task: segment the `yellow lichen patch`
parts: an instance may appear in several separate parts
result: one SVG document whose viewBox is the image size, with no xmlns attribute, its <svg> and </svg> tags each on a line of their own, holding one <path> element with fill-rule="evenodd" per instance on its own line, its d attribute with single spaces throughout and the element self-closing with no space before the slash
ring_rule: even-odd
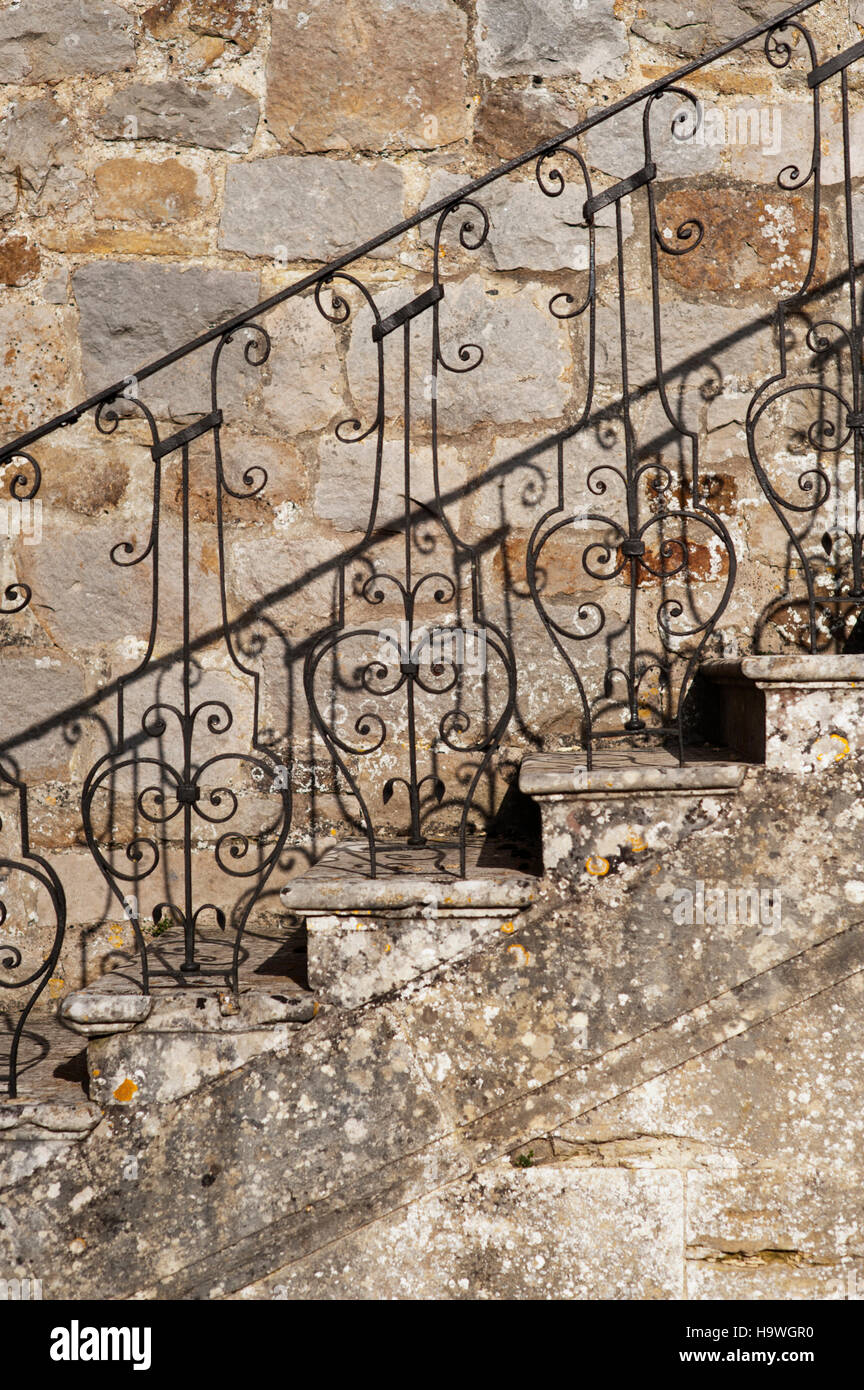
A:
<svg viewBox="0 0 864 1390">
<path fill-rule="evenodd" d="M 824 738 L 819 739 L 814 748 L 817 762 L 840 762 L 849 755 L 851 750 L 849 740 L 839 734 L 831 734 Z M 821 745 L 822 751 L 816 751 Z"/>
<path fill-rule="evenodd" d="M 92 1071 L 92 1075 L 95 1079 L 101 1075 L 101 1069 L 93 1067 Z"/>
<path fill-rule="evenodd" d="M 113 1093 L 115 1100 L 122 1103 L 130 1101 L 138 1090 L 138 1086 L 129 1077 L 117 1087 Z"/>
<path fill-rule="evenodd" d="M 609 861 L 604 858 L 598 856 L 589 858 L 586 862 L 585 869 L 588 874 L 599 877 L 605 876 L 609 872 L 610 868 Z"/>
<path fill-rule="evenodd" d="M 516 932 L 516 925 L 512 920 L 505 923 L 501 926 L 501 931 L 506 934 L 511 935 Z"/>
<path fill-rule="evenodd" d="M 389 954 L 392 950 L 392 945 L 389 943 L 387 943 L 384 948 L 384 953 Z"/>
<path fill-rule="evenodd" d="M 48 982 L 48 988 L 49 996 L 53 999 L 59 998 L 65 987 L 65 982 L 62 978 L 54 976 Z"/>
<path fill-rule="evenodd" d="M 641 852 L 646 851 L 647 847 L 639 832 L 631 830 L 628 835 L 628 840 L 634 852 Z"/>
<path fill-rule="evenodd" d="M 516 963 L 519 965 L 527 964 L 530 960 L 530 955 L 521 943 L 513 943 L 507 947 L 508 953 L 516 953 Z"/>
</svg>

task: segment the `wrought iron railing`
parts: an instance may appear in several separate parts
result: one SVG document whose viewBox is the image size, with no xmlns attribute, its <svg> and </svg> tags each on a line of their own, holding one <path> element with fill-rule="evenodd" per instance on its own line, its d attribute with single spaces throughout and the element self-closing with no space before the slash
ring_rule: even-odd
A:
<svg viewBox="0 0 864 1390">
<path fill-rule="evenodd" d="M 606 108 L 462 188 L 1 447 L 0 465 L 13 465 L 11 497 L 32 500 L 42 481 L 35 446 L 91 414 L 103 436 L 144 421 L 152 464 L 150 519 L 143 545 L 120 539 L 110 554 L 115 567 L 149 572 L 149 629 L 136 668 L 56 718 L 73 743 L 93 723 L 106 745 L 83 779 L 80 822 L 94 863 L 131 927 L 148 989 L 147 921 L 183 932 L 182 973 L 201 978 L 198 943 L 204 922 L 232 936 L 228 976 L 236 990 L 245 929 L 290 842 L 293 790 L 309 777 L 308 759 L 267 727 L 261 712 L 260 654 L 271 639 L 281 644 L 283 666 L 302 661 L 303 693 L 311 724 L 338 772 L 335 787 L 347 820 L 363 832 L 374 876 L 380 807 L 404 796 L 407 842 L 424 844 L 430 822 L 449 808 L 463 868 L 479 791 L 515 719 L 525 668 L 505 603 L 490 603 L 487 559 L 507 536 L 506 516 L 483 540 L 466 537 L 455 513 L 471 484 L 443 487 L 440 460 L 442 383 L 495 367 L 496 337 L 480 330 L 451 346 L 445 259 L 482 254 L 494 225 L 484 195 L 517 171 L 533 166 L 538 200 L 562 200 L 562 221 L 580 237 L 581 265 L 547 302 L 552 321 L 579 335 L 584 364 L 565 423 L 485 474 L 489 486 L 550 450 L 556 466 L 532 499 L 540 512 L 529 539 L 523 581 L 547 637 L 549 661 L 564 663 L 588 764 L 607 738 L 670 742 L 684 760 L 693 680 L 731 602 L 741 557 L 700 455 L 700 432 L 687 413 L 691 365 L 715 380 L 700 384 L 703 401 L 719 389 L 711 351 L 669 366 L 664 317 L 664 266 L 711 245 L 711 221 L 697 209 L 665 227 L 658 198 L 658 139 L 693 140 L 703 109 L 686 79 L 734 54 L 759 51 L 791 95 L 807 95 L 810 137 L 800 158 L 777 171 L 777 192 L 796 196 L 796 216 L 808 221 L 809 251 L 801 274 L 790 268 L 775 307 L 716 344 L 717 357 L 771 327 L 777 367 L 748 399 L 745 436 L 755 478 L 785 537 L 785 590 L 753 630 L 756 642 L 773 621 L 793 643 L 815 652 L 830 643 L 851 651 L 863 640 L 855 619 L 864 606 L 861 343 L 848 70 L 864 52 L 862 43 L 823 62 L 803 15 L 821 2 L 809 0 Z M 252 460 L 237 479 L 223 460 L 225 368 L 241 352 L 246 368 L 264 369 L 273 345 L 262 320 L 287 301 L 308 294 L 336 334 L 349 322 L 362 325 L 375 379 L 371 416 L 342 420 L 336 440 L 372 450 L 371 504 L 362 540 L 267 596 L 308 607 L 311 579 L 332 581 L 335 611 L 309 635 L 287 638 L 260 602 L 238 617 L 228 610 L 224 510 L 250 503 L 267 487 L 266 469 Z M 62 946 L 66 910 L 63 887 L 47 859 L 30 851 L 26 791 L 14 754 L 38 728 L 4 741 L 2 774 L 19 807 L 20 852 L 2 860 L 4 875 L 30 877 L 48 897 L 56 924 L 51 951 L 28 971 L 17 943 L 2 948 L 3 985 L 26 1001 L 11 1038 L 10 1093 L 15 1094 L 17 1049 L 25 1019 L 46 986 Z M 190 565 L 190 459 L 210 449 L 220 612 L 202 625 Z M 821 102 L 828 83 L 838 86 L 846 267 L 817 283 L 823 228 Z M 428 286 L 387 305 L 359 263 L 417 229 L 432 248 Z M 192 423 L 166 435 L 145 389 L 183 360 L 209 358 L 209 393 Z M 631 370 L 631 219 L 646 237 L 652 371 L 637 385 Z M 595 180 L 584 139 L 630 115 L 642 121 L 638 162 L 615 180 Z M 572 601 L 562 607 L 548 587 L 548 557 L 564 544 L 575 556 Z M 397 422 L 403 502 L 398 516 L 386 515 L 381 477 Z M 179 568 L 180 641 L 162 634 L 168 559 Z M 169 473 L 180 497 L 179 556 L 164 554 L 164 499 Z M 242 730 L 236 708 L 212 673 L 230 670 L 246 682 L 252 709 Z M 617 388 L 598 380 L 598 352 L 617 340 Z M 20 614 L 34 595 L 17 581 L 5 589 L 4 615 Z M 612 280 L 601 292 L 597 237 L 611 231 Z M 419 497 L 416 438 L 430 454 L 431 494 Z M 801 429 L 786 403 L 807 401 L 814 417 Z M 587 460 L 577 484 L 568 460 L 577 444 Z M 832 309 L 839 288 L 848 298 L 845 324 Z M 201 855 L 214 871 L 199 884 Z M 167 873 L 170 854 L 179 855 L 180 873 Z M 445 783 L 444 762 L 455 773 L 455 791 Z"/>
</svg>

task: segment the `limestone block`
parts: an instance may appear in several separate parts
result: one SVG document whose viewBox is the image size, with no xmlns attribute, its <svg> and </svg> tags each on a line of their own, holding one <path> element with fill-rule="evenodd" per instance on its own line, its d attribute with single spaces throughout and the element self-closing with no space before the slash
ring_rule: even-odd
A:
<svg viewBox="0 0 864 1390">
<path fill-rule="evenodd" d="M 155 225 L 177 222 L 186 222 L 200 215 L 212 198 L 212 189 L 208 178 L 198 171 L 174 159 L 157 162 L 123 158 L 107 161 L 96 168 L 93 175 L 96 192 L 93 211 L 96 217 L 124 221 L 142 221 Z"/>
<path fill-rule="evenodd" d="M 167 1102 L 192 1093 L 208 1079 L 233 1071 L 266 1051 L 283 1053 L 298 1044 L 302 1023 L 312 1018 L 316 1009 L 311 995 L 299 991 L 257 999 L 257 990 L 242 994 L 236 1007 L 231 996 L 189 990 L 160 992 L 153 998 L 150 1013 L 130 1031 L 117 1031 L 109 1037 L 96 1038 L 87 1045 L 91 1098 L 102 1106 L 136 1106 Z M 84 1004 L 69 1006 L 87 1012 Z"/>
<path fill-rule="evenodd" d="M 516 1169 L 501 1163 L 465 1181 L 456 1183 L 391 1217 L 240 1292 L 239 1297 L 350 1299 L 390 1298 L 441 1300 L 628 1299 L 651 1300 L 683 1297 L 682 1222 L 682 1183 L 675 1173 L 580 1172 L 566 1166 Z"/>
<path fill-rule="evenodd" d="M 133 18 L 127 10 L 109 0 L 57 0 L 48 11 L 38 0 L 23 0 L 20 4 L 6 7 L 0 15 L 0 57 L 5 82 L 26 83 L 52 82 L 88 74 L 102 74 L 134 66 Z"/>
<path fill-rule="evenodd" d="M 480 422 L 546 421 L 560 417 L 567 399 L 572 362 L 565 327 L 548 313 L 549 290 L 533 283 L 489 295 L 480 276 L 474 275 L 463 281 L 447 285 L 440 309 L 441 350 L 446 360 L 460 372 L 439 371 L 438 388 L 439 427 L 442 433 L 462 433 Z M 362 419 L 374 419 L 378 385 L 377 356 L 370 336 L 372 313 L 365 305 L 352 316 L 353 330 L 347 361 L 349 384 Z M 429 340 L 415 329 L 420 360 L 412 374 L 412 413 L 416 419 L 428 418 L 431 377 L 422 345 Z M 398 342 L 388 356 L 386 403 L 393 415 L 400 412 L 403 393 L 401 351 Z M 410 299 L 405 286 L 375 294 L 380 314 L 385 317 Z M 480 362 L 473 370 L 464 371 L 466 363 Z M 483 361 L 479 360 L 477 348 L 483 350 Z M 460 359 L 460 347 L 468 354 Z"/>
<path fill-rule="evenodd" d="M 241 251 L 248 255 L 270 257 L 280 265 L 295 260 L 327 261 L 347 252 L 402 219 L 403 175 L 398 167 L 381 162 L 372 166 L 314 156 L 303 158 L 278 156 L 231 165 L 228 172 L 219 243 L 226 249 Z M 394 254 L 386 245 L 376 254 L 385 256 Z"/>
<path fill-rule="evenodd" d="M 257 302 L 258 276 L 244 272 L 104 261 L 82 265 L 73 276 L 73 290 L 79 311 L 79 332 L 86 388 L 94 392 L 135 373 L 138 368 Z M 204 413 L 210 408 L 209 373 L 212 347 L 185 360 L 141 386 L 141 397 L 158 416 L 179 417 Z M 228 402 L 258 380 L 258 370 L 245 362 L 241 351 L 229 349 L 222 354 L 222 380 Z"/>
<path fill-rule="evenodd" d="M 200 146 L 209 149 L 245 152 L 251 145 L 258 122 L 259 108 L 256 98 L 244 89 L 231 84 L 205 85 L 173 79 L 148 83 L 136 83 L 115 92 L 95 119 L 97 133 L 105 140 L 156 140 L 178 145 Z"/>
<path fill-rule="evenodd" d="M 626 27 L 615 15 L 613 0 L 584 0 L 576 8 L 570 0 L 486 0 L 478 0 L 476 37 L 480 71 L 493 78 L 523 73 L 566 76 L 575 75 L 584 83 L 621 76 L 629 50 Z"/>
<path fill-rule="evenodd" d="M 471 198 L 485 210 L 490 220 L 490 232 L 477 258 L 499 272 L 520 269 L 535 271 L 587 270 L 589 265 L 589 237 L 582 225 L 586 188 L 575 167 L 561 156 L 554 165 L 567 179 L 567 190 L 559 197 L 546 197 L 533 177 L 495 181 Z M 598 213 L 594 263 L 601 268 L 617 258 L 614 208 L 607 208 Z M 479 214 L 468 204 L 453 211 L 445 220 L 441 242 L 449 254 L 458 247 L 460 228 L 467 219 L 479 225 Z M 456 191 L 465 181 L 457 175 L 437 170 L 432 177 L 424 206 L 430 206 Z M 631 238 L 635 227 L 629 202 L 623 203 L 623 239 Z M 433 245 L 438 217 L 426 224 L 424 240 Z"/>
<path fill-rule="evenodd" d="M 465 137 L 470 131 L 463 61 L 467 23 L 464 13 L 449 0 L 323 0 L 312 8 L 292 0 L 274 9 L 271 47 L 267 67 L 267 124 L 281 144 L 309 151 L 400 148 L 430 149 Z"/>
</svg>

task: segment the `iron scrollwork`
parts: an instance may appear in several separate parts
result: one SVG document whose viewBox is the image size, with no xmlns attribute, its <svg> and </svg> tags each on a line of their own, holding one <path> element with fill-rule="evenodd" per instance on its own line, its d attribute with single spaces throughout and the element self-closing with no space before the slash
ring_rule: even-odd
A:
<svg viewBox="0 0 864 1390">
<path fill-rule="evenodd" d="M 186 975 L 213 974 L 197 958 L 202 919 L 234 932 L 231 966 L 224 972 L 236 991 L 243 935 L 248 918 L 277 863 L 290 827 L 292 799 L 290 777 L 274 789 L 273 812 L 252 834 L 231 826 L 244 795 L 251 806 L 256 785 L 272 779 L 273 761 L 260 737 L 258 673 L 240 658 L 228 618 L 225 562 L 224 497 L 247 499 L 260 495 L 268 478 L 260 464 L 246 469 L 239 489 L 227 477 L 221 450 L 222 413 L 218 403 L 218 371 L 222 354 L 235 335 L 227 332 L 218 342 L 211 361 L 211 411 L 170 438 L 161 438 L 153 415 L 141 399 L 126 396 L 148 423 L 154 467 L 151 518 L 147 542 L 138 552 L 129 540 L 114 546 L 111 558 L 120 567 L 151 563 L 151 615 L 145 654 L 136 668 L 118 681 L 115 744 L 90 768 L 82 791 L 82 813 L 88 846 L 107 883 L 133 927 L 145 991 L 149 988 L 148 946 L 142 930 L 144 891 L 169 853 L 171 832 L 178 832 L 182 886 L 176 895 L 163 876 L 163 896 L 156 891 L 146 916 L 155 924 L 176 925 L 183 933 L 184 957 L 179 969 Z M 212 439 L 222 640 L 234 667 L 253 683 L 253 751 L 229 746 L 236 715 L 225 699 L 195 696 L 207 677 L 193 629 L 190 566 L 190 445 L 208 436 Z M 180 454 L 182 635 L 177 664 L 155 655 L 160 615 L 160 502 L 165 462 Z M 128 814 L 135 824 L 122 851 L 106 849 L 98 808 L 99 797 L 116 799 L 120 783 L 128 785 Z M 230 912 L 196 890 L 196 855 L 203 847 L 198 840 L 212 828 L 216 838 L 205 845 L 227 886 L 234 880 L 236 900 Z M 259 324 L 248 326 L 243 356 L 251 365 L 262 366 L 270 353 L 270 336 Z M 130 693 L 146 689 L 148 679 L 156 679 L 156 694 L 134 721 L 126 714 Z M 116 409 L 110 404 L 96 413 L 97 428 L 113 433 L 120 420 Z M 179 688 L 175 699 L 163 692 L 173 678 Z"/>
<path fill-rule="evenodd" d="M 441 308 L 446 296 L 440 273 L 441 237 L 447 218 L 460 213 L 458 236 L 462 249 L 475 252 L 485 243 L 490 227 L 487 211 L 471 198 L 447 206 L 437 218 L 433 248 L 433 274 L 430 288 L 385 319 L 369 289 L 344 271 L 326 279 L 315 292 L 319 310 L 332 322 L 345 323 L 351 311 L 345 294 L 334 291 L 328 307 L 322 293 L 340 280 L 358 291 L 371 313 L 377 372 L 377 412 L 366 430 L 357 419 L 342 421 L 335 433 L 343 443 L 358 443 L 374 435 L 376 451 L 372 499 L 361 552 L 338 569 L 336 623 L 309 651 L 304 673 L 306 696 L 315 727 L 354 796 L 368 849 L 370 875 L 377 873 L 375 817 L 356 771 L 356 761 L 382 753 L 393 734 L 407 749 L 407 773 L 384 777 L 380 795 L 385 804 L 402 788 L 408 800 L 408 843 L 426 844 L 425 819 L 446 798 L 446 784 L 433 765 L 443 750 L 467 759 L 459 773 L 463 786 L 458 832 L 461 871 L 464 875 L 470 816 L 478 787 L 509 723 L 515 705 L 516 671 L 511 642 L 484 610 L 479 550 L 465 543 L 453 528 L 440 487 L 438 373 L 464 374 L 479 369 L 486 355 L 480 343 L 460 343 L 452 359 L 442 348 Z M 401 336 L 402 397 L 403 513 L 396 527 L 402 534 L 400 573 L 379 569 L 374 556 L 380 522 L 381 479 L 385 436 L 385 347 L 397 333 Z M 412 432 L 412 325 L 430 322 L 429 423 L 433 498 L 415 501 L 416 468 Z M 469 709 L 464 653 L 470 648 L 483 648 L 484 666 L 477 683 L 482 688 L 481 711 Z M 388 625 L 352 621 L 345 599 L 351 597 L 370 613 L 395 599 Z M 436 720 L 431 737 L 418 727 L 430 701 L 450 705 Z M 403 706 L 390 725 L 369 701 L 391 701 L 399 695 Z M 426 567 L 428 557 L 440 547 L 450 551 L 450 572 Z M 366 703 L 358 715 L 332 700 L 334 689 Z M 492 690 L 491 658 L 504 686 L 503 697 Z M 424 774 L 419 761 L 423 748 L 431 752 L 433 770 Z M 425 603 L 437 615 L 422 623 L 420 610 Z M 325 660 L 329 660 L 328 681 L 321 681 Z"/>
</svg>

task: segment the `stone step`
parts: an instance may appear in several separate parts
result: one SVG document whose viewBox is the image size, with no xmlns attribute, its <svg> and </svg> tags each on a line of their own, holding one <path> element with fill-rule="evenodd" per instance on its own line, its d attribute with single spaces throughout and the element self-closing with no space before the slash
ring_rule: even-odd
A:
<svg viewBox="0 0 864 1390">
<path fill-rule="evenodd" d="M 68 1101 L 58 1100 L 40 1100 L 24 1098 L 17 1100 L 4 1099 L 0 1104 L 0 1143 L 32 1143 L 62 1145 L 85 1140 L 102 1118 L 102 1112 L 98 1105 L 84 1099 Z M 4 1152 L 0 1148 L 0 1178 L 2 1178 Z"/>
<path fill-rule="evenodd" d="M 327 851 L 317 864 L 284 887 L 280 895 L 283 906 L 306 924 L 308 984 L 325 1001 L 351 1008 L 397 989 L 441 966 L 471 954 L 485 940 L 499 932 L 513 932 L 518 915 L 536 899 L 539 879 L 529 871 L 534 859 L 530 848 L 515 841 L 499 842 L 477 841 L 468 846 L 466 877 L 460 877 L 459 847 L 451 841 L 415 846 L 389 841 L 376 846 L 376 877 L 370 877 L 368 844 L 360 840 L 344 842 Z"/>
<path fill-rule="evenodd" d="M 60 1017 L 65 1026 L 88 1039 L 87 1054 L 90 1099 L 101 1106 L 147 1102 L 162 1103 L 192 1092 L 209 1079 L 234 1070 L 263 1052 L 289 1050 L 296 1034 L 318 1011 L 311 992 L 291 987 L 279 992 L 242 986 L 238 995 L 214 988 L 159 989 L 146 996 L 130 990 L 128 983 L 110 989 L 111 976 L 86 989 L 70 995 L 61 1004 Z"/>
<path fill-rule="evenodd" d="M 685 748 L 685 764 L 665 749 L 605 749 L 595 754 L 589 771 L 585 751 L 537 753 L 527 754 L 520 765 L 519 790 L 533 798 L 612 795 L 667 792 L 735 791 L 741 786 L 747 766 L 727 748 Z"/>
<path fill-rule="evenodd" d="M 742 789 L 751 766 L 733 755 L 728 748 L 685 748 L 685 763 L 663 748 L 619 748 L 598 750 L 589 771 L 585 751 L 528 754 L 522 762 L 518 788 L 538 804 L 541 813 L 544 873 L 577 879 L 586 885 L 603 878 L 617 867 L 669 851 L 689 832 L 694 821 L 714 813 L 707 809 L 719 799 L 733 796 Z"/>
<path fill-rule="evenodd" d="M 713 730 L 743 757 L 773 769 L 806 773 L 822 770 L 860 751 L 864 716 L 864 655 L 764 655 L 704 663 L 700 669 L 706 721 Z"/>
</svg>

